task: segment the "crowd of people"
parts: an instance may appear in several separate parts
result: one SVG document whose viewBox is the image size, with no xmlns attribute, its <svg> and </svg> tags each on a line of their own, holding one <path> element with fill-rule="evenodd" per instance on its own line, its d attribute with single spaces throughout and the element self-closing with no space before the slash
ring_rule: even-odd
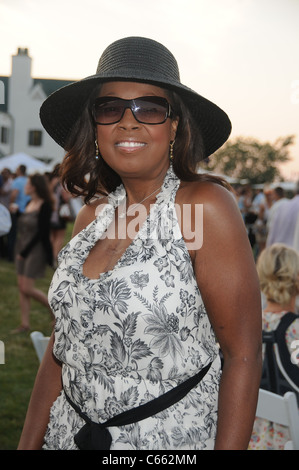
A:
<svg viewBox="0 0 299 470">
<path fill-rule="evenodd" d="M 299 252 L 283 243 L 274 243 L 263 250 L 260 254 L 257 261 L 257 268 L 261 289 L 265 299 L 264 307 L 262 313 L 263 341 L 263 370 L 261 382 L 261 388 L 271 391 L 277 394 L 282 395 L 288 391 L 292 391 L 296 394 L 299 407 L 299 358 L 294 348 L 294 344 L 298 344 L 299 336 L 299 317 L 296 313 L 296 299 L 299 294 Z M 249 448 L 253 450 L 283 450 L 285 445 L 290 439 L 289 428 L 260 418 L 256 418 Z M 296 356 L 295 361 L 292 355 Z"/>
<path fill-rule="evenodd" d="M 42 174 L 37 173 L 27 176 L 25 165 L 20 165 L 14 174 L 7 168 L 3 169 L 1 173 L 0 202 L 2 210 L 1 215 L 2 235 L 0 239 L 0 255 L 2 259 L 15 263 L 20 302 L 21 324 L 11 332 L 16 333 L 22 333 L 30 330 L 30 307 L 31 299 L 35 299 L 47 308 L 52 319 L 53 315 L 49 306 L 47 295 L 35 287 L 36 280 L 45 276 L 47 266 L 55 267 L 58 253 L 63 245 L 67 222 L 72 218 L 70 213 L 62 215 L 61 211 L 64 204 L 68 205 L 70 197 L 58 180 L 58 165 L 52 173 Z"/>
<path fill-rule="evenodd" d="M 277 243 L 284 243 L 293 248 L 299 251 L 299 184 L 294 191 L 288 191 L 288 193 L 279 185 L 276 186 L 265 184 L 263 189 L 254 190 L 250 185 L 237 186 L 236 191 L 236 198 L 246 226 L 250 242 L 256 259 L 265 247 Z"/>
<path fill-rule="evenodd" d="M 298 314 L 299 284 L 299 184 L 294 191 L 287 195 L 281 186 L 271 187 L 265 185 L 264 189 L 255 191 L 249 186 L 237 187 L 236 194 L 238 205 L 243 217 L 256 262 L 262 296 L 263 360 L 263 369 L 261 383 L 261 387 L 283 396 L 286 391 L 293 391 L 296 395 L 299 403 L 299 357 L 294 351 L 294 346 L 299 339 L 299 318 Z M 288 428 L 262 419 L 256 418 L 250 443 L 249 448 L 255 450 L 281 450 L 290 438 Z M 292 361 L 292 354 L 296 356 L 296 361 Z"/>
<path fill-rule="evenodd" d="M 0 235 L 1 257 L 16 263 L 16 267 L 20 299 L 21 325 L 12 332 L 17 333 L 30 331 L 30 298 L 34 298 L 49 309 L 50 315 L 54 318 L 46 295 L 34 287 L 35 278 L 43 277 L 47 265 L 54 267 L 58 253 L 63 245 L 66 228 L 70 215 L 67 208 L 70 196 L 62 187 L 58 172 L 59 164 L 52 172 L 45 175 L 26 176 L 26 168 L 21 165 L 13 175 L 8 168 L 1 171 L 0 206 L 6 212 L 1 212 L 1 223 L 3 230 Z M 285 329 L 285 338 L 290 357 L 293 351 L 291 343 L 299 339 L 299 318 L 294 314 L 297 310 L 296 299 L 299 294 L 299 191 L 286 196 L 284 191 L 280 186 L 254 191 L 247 185 L 234 188 L 238 206 L 244 221 L 255 258 L 264 304 L 262 315 L 263 323 L 263 331 L 275 331 L 285 316 L 290 314 L 294 316 Z M 288 428 L 256 418 L 249 449 L 282 449 L 289 438 Z M 284 378 L 284 392 L 290 389 L 298 393 L 299 387 L 299 371 L 295 371 L 292 365 L 294 379 L 290 387 Z M 263 344 L 263 357 L 265 363 L 266 346 Z M 263 387 L 268 379 L 264 376 L 261 383 Z M 281 388 L 274 391 L 282 394 Z M 289 373 L 284 370 L 284 377 Z"/>
</svg>

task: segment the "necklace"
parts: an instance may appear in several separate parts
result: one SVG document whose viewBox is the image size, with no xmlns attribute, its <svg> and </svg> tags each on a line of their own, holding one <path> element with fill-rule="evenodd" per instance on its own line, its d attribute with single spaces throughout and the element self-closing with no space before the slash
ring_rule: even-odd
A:
<svg viewBox="0 0 299 470">
<path fill-rule="evenodd" d="M 135 204 L 132 206 L 130 206 L 128 210 L 123 212 L 119 214 L 119 218 L 123 219 L 127 215 L 135 209 L 145 201 L 151 197 L 154 194 L 162 188 L 160 187 L 147 196 L 139 202 Z"/>
</svg>

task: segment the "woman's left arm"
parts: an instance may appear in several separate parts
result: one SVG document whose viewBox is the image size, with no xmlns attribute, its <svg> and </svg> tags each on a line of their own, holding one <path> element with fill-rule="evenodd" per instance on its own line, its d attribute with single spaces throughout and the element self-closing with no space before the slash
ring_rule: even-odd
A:
<svg viewBox="0 0 299 470">
<path fill-rule="evenodd" d="M 216 438 L 215 449 L 246 449 L 251 435 L 255 414 L 261 374 L 261 295 L 253 255 L 243 221 L 233 195 L 224 188 L 213 183 L 203 183 L 197 187 L 197 198 L 203 205 L 203 242 L 201 247 L 194 251 L 193 256 L 194 269 L 201 294 L 224 357 L 224 363 L 219 393 L 217 434 Z"/>
</svg>

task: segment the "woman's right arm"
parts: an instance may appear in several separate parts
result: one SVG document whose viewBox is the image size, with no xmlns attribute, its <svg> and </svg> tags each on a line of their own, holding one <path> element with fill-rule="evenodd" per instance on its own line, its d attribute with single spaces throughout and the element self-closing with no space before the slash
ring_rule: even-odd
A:
<svg viewBox="0 0 299 470">
<path fill-rule="evenodd" d="M 53 403 L 59 395 L 62 389 L 61 372 L 61 365 L 53 355 L 54 332 L 49 342 L 49 344 L 37 374 L 24 425 L 18 448 L 20 450 L 38 450 L 42 448 L 44 438 L 49 420 L 50 409 Z M 94 203 L 82 207 L 75 221 L 72 237 L 73 237 L 95 219 L 97 211 L 99 205 L 103 203 L 104 199 L 100 199 Z"/>
<path fill-rule="evenodd" d="M 29 405 L 23 429 L 18 448 L 18 450 L 40 450 L 44 442 L 44 438 L 49 420 L 50 409 L 53 403 L 59 395 L 62 389 L 61 372 L 61 364 L 55 358 L 53 354 L 54 332 L 50 339 L 49 344 L 37 374 Z"/>
</svg>

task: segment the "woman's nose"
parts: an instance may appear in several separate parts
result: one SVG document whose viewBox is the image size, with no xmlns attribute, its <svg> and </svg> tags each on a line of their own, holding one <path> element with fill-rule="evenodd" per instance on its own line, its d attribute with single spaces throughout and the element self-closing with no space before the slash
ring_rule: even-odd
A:
<svg viewBox="0 0 299 470">
<path fill-rule="evenodd" d="M 121 120 L 120 119 L 119 125 L 120 127 L 129 128 L 137 128 L 141 125 L 140 124 L 136 119 L 131 109 L 129 108 L 125 109 L 125 110 Z"/>
</svg>

